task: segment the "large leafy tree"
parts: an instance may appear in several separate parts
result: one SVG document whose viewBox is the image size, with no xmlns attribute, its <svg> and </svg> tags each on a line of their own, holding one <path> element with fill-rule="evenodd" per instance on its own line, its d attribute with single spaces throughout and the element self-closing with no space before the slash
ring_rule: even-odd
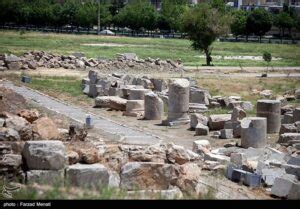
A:
<svg viewBox="0 0 300 209">
<path fill-rule="evenodd" d="M 160 20 L 161 25 L 164 25 L 165 29 L 179 30 L 181 27 L 181 20 L 184 13 L 188 8 L 187 7 L 188 0 L 164 0 L 162 1 L 161 10 L 161 16 Z"/>
<path fill-rule="evenodd" d="M 186 12 L 183 17 L 183 32 L 187 33 L 188 37 L 192 42 L 192 47 L 196 50 L 204 51 L 206 58 L 206 65 L 211 65 L 212 58 L 211 55 L 212 49 L 211 45 L 216 39 L 218 37 L 227 33 L 228 33 L 229 29 L 230 20 L 230 16 L 226 14 L 221 12 L 217 8 L 213 8 L 210 4 L 202 3 L 204 4 L 200 4 Z"/>
<path fill-rule="evenodd" d="M 115 21 L 118 25 L 123 26 L 129 27 L 134 30 L 138 30 L 142 28 L 149 29 L 149 30 L 153 29 L 157 26 L 158 14 L 155 8 L 149 2 L 145 0 L 140 0 L 142 1 L 132 1 L 134 2 L 127 4 L 124 8 L 123 7 L 115 18 Z"/>
<path fill-rule="evenodd" d="M 285 12 L 282 12 L 274 16 L 274 25 L 278 27 L 280 31 L 280 35 L 281 37 L 284 36 L 285 30 L 285 29 L 289 29 L 287 30 L 291 31 L 291 28 L 294 26 L 295 22 L 293 18 L 291 17 L 289 13 Z"/>
<path fill-rule="evenodd" d="M 237 37 L 237 36 L 242 35 L 246 35 L 246 24 L 248 12 L 244 10 L 234 10 L 232 14 L 232 21 L 230 25 L 231 32 Z"/>
<path fill-rule="evenodd" d="M 248 15 L 246 23 L 246 30 L 248 34 L 251 34 L 252 33 L 260 37 L 260 43 L 261 41 L 261 37 L 267 32 L 271 29 L 272 25 L 272 18 L 269 12 L 264 9 L 260 8 L 254 10 Z"/>
</svg>

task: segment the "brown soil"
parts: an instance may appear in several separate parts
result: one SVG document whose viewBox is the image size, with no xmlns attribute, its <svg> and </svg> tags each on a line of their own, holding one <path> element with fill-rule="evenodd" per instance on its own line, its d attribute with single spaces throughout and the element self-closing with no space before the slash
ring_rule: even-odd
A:
<svg viewBox="0 0 300 209">
<path fill-rule="evenodd" d="M 9 112 L 16 114 L 19 110 L 27 108 L 26 101 L 23 96 L 20 95 L 9 89 L 4 88 L 0 87 L 0 112 L 4 111 Z"/>
</svg>

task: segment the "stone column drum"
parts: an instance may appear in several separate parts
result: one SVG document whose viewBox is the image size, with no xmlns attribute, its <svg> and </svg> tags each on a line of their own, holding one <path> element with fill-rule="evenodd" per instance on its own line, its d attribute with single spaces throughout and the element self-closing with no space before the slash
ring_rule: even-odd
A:
<svg viewBox="0 0 300 209">
<path fill-rule="evenodd" d="M 244 148 L 252 147 L 255 148 L 262 148 L 266 145 L 267 127 L 267 119 L 262 117 L 245 117 L 241 122 L 241 146 Z"/>
<path fill-rule="evenodd" d="M 145 94 L 144 105 L 145 103 L 145 114 L 144 119 L 149 120 L 161 120 L 163 115 L 164 107 L 164 105 L 162 99 L 159 98 L 158 95 L 152 92 L 148 92 L 150 93 Z"/>
<path fill-rule="evenodd" d="M 257 103 L 257 117 L 265 117 L 267 120 L 267 133 L 279 133 L 280 128 L 281 124 L 281 104 L 279 100 L 258 100 Z"/>
<path fill-rule="evenodd" d="M 172 80 L 169 86 L 169 96 L 168 117 L 166 121 L 163 121 L 163 124 L 168 125 L 177 125 L 189 123 L 190 120 L 188 116 L 189 104 L 189 92 L 190 84 L 188 80 L 186 79 L 176 79 Z"/>
</svg>

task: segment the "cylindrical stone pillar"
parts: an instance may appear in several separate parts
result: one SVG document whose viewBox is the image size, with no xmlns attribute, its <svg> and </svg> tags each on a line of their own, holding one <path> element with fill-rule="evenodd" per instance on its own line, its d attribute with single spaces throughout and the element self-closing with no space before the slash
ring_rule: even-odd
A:
<svg viewBox="0 0 300 209">
<path fill-rule="evenodd" d="M 280 128 L 281 124 L 281 104 L 279 100 L 258 100 L 257 103 L 257 117 L 265 117 L 267 120 L 267 133 L 279 133 Z"/>
<path fill-rule="evenodd" d="M 176 125 L 189 123 L 190 120 L 188 116 L 189 104 L 189 92 L 190 84 L 188 80 L 186 79 L 175 79 L 170 83 L 169 88 L 169 96 L 168 117 L 166 123 L 169 125 Z"/>
<path fill-rule="evenodd" d="M 162 99 L 159 98 L 158 95 L 152 92 L 150 92 L 145 94 L 144 105 L 145 103 L 145 114 L 144 118 L 147 120 L 161 120 L 163 115 L 164 109 L 164 105 Z"/>
<path fill-rule="evenodd" d="M 245 117 L 241 122 L 241 146 L 244 148 L 252 147 L 255 148 L 261 148 L 265 147 L 266 143 L 267 129 L 267 119 L 263 117 Z"/>
<path fill-rule="evenodd" d="M 129 100 L 144 100 L 145 93 L 147 93 L 151 90 L 147 89 L 130 89 L 129 92 Z"/>
</svg>

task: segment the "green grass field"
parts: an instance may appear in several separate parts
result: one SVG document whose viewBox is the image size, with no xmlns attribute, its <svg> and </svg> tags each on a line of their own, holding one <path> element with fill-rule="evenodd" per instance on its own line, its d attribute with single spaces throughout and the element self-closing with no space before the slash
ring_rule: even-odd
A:
<svg viewBox="0 0 300 209">
<path fill-rule="evenodd" d="M 136 53 L 139 57 L 144 58 L 148 57 L 166 59 L 171 59 L 175 60 L 180 59 L 183 61 L 185 66 L 200 66 L 205 63 L 204 58 L 197 57 L 204 54 L 193 50 L 190 46 L 190 41 L 177 39 L 163 39 L 116 37 L 89 35 L 73 35 L 46 33 L 27 32 L 23 33 L 16 31 L 0 31 L 0 53 L 13 53 L 19 55 L 30 50 L 43 50 L 49 52 L 64 54 L 69 54 L 78 51 L 83 52 L 88 57 L 100 57 L 111 58 L 115 57 L 117 53 L 131 52 Z M 300 66 L 300 45 L 270 44 L 248 43 L 215 42 L 213 45 L 213 55 L 226 56 L 262 56 L 263 52 L 267 51 L 271 52 L 273 56 L 283 58 L 280 60 L 272 61 L 272 66 Z M 213 64 L 217 66 L 267 66 L 263 61 L 241 60 L 213 60 Z M 118 44 L 122 46 L 87 46 L 82 44 Z"/>
</svg>

